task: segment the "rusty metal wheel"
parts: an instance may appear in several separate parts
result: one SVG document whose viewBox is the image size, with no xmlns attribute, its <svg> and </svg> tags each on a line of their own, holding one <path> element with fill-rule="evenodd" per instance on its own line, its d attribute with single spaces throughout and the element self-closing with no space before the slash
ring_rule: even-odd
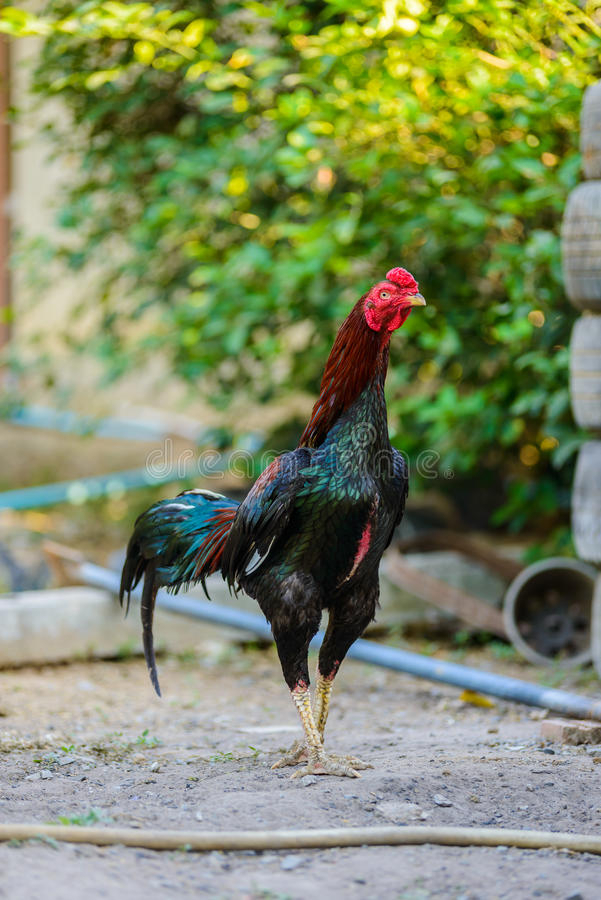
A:
<svg viewBox="0 0 601 900">
<path fill-rule="evenodd" d="M 578 666 L 592 661 L 591 636 L 592 604 L 596 572 L 593 567 L 578 560 L 565 558 L 552 558 L 527 567 L 511 583 L 505 596 L 503 614 L 507 634 L 518 651 L 529 661 L 538 665 L 559 662 L 568 666 Z"/>
</svg>

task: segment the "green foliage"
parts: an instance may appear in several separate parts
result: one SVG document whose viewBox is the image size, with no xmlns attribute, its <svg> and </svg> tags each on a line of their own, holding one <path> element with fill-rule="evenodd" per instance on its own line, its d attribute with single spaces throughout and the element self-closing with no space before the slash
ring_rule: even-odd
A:
<svg viewBox="0 0 601 900">
<path fill-rule="evenodd" d="M 54 1 L 44 17 L 20 24 L 5 7 L 0 28 L 47 34 L 33 86 L 42 98 L 61 96 L 71 115 L 67 128 L 53 125 L 58 151 L 75 153 L 79 162 L 58 217 L 66 238 L 54 251 L 73 270 L 99 262 L 103 273 L 96 297 L 87 297 L 78 313 L 97 312 L 97 323 L 84 347 L 100 353 L 114 378 L 156 353 L 169 358 L 174 372 L 201 386 L 216 405 L 225 406 L 235 392 L 264 403 L 287 389 L 314 391 L 335 330 L 354 299 L 391 266 L 401 264 L 415 273 L 429 306 L 413 314 L 395 343 L 388 397 L 393 439 L 413 457 L 426 446 L 440 452 L 443 469 L 469 474 L 473 487 L 492 477 L 516 485 L 496 521 L 521 526 L 536 516 L 554 516 L 571 473 L 564 465 L 579 443 L 568 409 L 566 347 L 573 313 L 562 292 L 558 230 L 567 194 L 579 179 L 578 118 L 583 89 L 600 74 L 599 0 L 580 5 L 564 0 L 331 0 L 219 2 L 190 0 L 182 10 L 173 0 L 164 5 Z"/>
<path fill-rule="evenodd" d="M 59 816 L 57 820 L 49 824 L 87 826 L 92 826 L 101 823 L 110 823 L 114 820 L 100 809 L 92 807 L 86 812 L 82 814 L 65 815 Z"/>
<path fill-rule="evenodd" d="M 209 758 L 210 762 L 215 763 L 219 763 L 233 761 L 235 758 L 233 752 L 229 751 L 217 751 L 215 755 L 213 755 Z"/>
<path fill-rule="evenodd" d="M 149 736 L 149 729 L 145 729 L 135 740 L 136 745 L 151 748 L 155 748 L 160 744 L 160 740 L 154 736 Z"/>
</svg>

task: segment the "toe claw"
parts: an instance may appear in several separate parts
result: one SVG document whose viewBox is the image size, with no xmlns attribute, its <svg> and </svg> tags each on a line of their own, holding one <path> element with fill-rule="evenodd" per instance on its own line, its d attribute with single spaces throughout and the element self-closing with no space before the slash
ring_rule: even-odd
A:
<svg viewBox="0 0 601 900">
<path fill-rule="evenodd" d="M 373 765 L 362 760 L 356 757 L 348 755 L 343 755 L 345 756 L 335 757 L 347 763 L 351 768 L 356 769 L 364 770 L 369 769 L 374 769 Z"/>
<path fill-rule="evenodd" d="M 307 765 L 293 773 L 291 778 L 295 780 L 301 778 L 306 775 L 330 775 L 344 777 L 360 778 L 361 776 L 359 772 L 343 758 L 329 755 L 324 753 L 314 758 L 309 760 Z"/>
<path fill-rule="evenodd" d="M 361 778 L 359 771 L 374 767 L 373 766 L 352 755 L 340 755 L 326 752 L 323 747 L 310 751 L 304 740 L 297 740 L 285 755 L 272 764 L 271 768 L 274 770 L 288 766 L 298 766 L 302 763 L 306 764 L 301 768 L 297 769 L 291 776 L 294 781 L 306 775 L 330 775 L 344 777 Z"/>
<path fill-rule="evenodd" d="M 308 753 L 305 741 L 297 740 L 285 754 L 271 766 L 271 769 L 276 769 L 285 767 L 298 765 L 302 762 L 308 761 Z"/>
</svg>

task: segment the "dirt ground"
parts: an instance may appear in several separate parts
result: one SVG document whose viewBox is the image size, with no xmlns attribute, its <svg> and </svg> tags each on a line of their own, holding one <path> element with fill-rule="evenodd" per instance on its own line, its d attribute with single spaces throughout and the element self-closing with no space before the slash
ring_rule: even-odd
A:
<svg viewBox="0 0 601 900">
<path fill-rule="evenodd" d="M 273 650 L 222 649 L 202 658 L 162 658 L 160 665 L 164 699 L 154 698 L 141 658 L 0 672 L 0 822 L 67 822 L 134 827 L 207 830 L 301 828 L 395 824 L 480 825 L 601 833 L 600 748 L 552 746 L 540 740 L 540 712 L 500 702 L 486 709 L 462 701 L 458 690 L 346 661 L 336 684 L 327 736 L 331 747 L 367 758 L 375 766 L 356 780 L 327 777 L 290 780 L 291 769 L 271 771 L 270 766 L 300 731 Z M 0 845 L 0 897 L 9 900 L 69 900 L 126 897 L 130 900 L 195 897 L 303 900 L 310 897 L 477 900 L 539 898 L 595 900 L 601 896 L 601 858 L 564 852 L 482 848 L 409 847 L 200 854 L 29 842 Z M 494 667 L 537 681 L 538 670 L 503 664 Z M 479 655 L 476 664 L 492 665 L 491 660 Z M 592 681 L 583 690 L 594 693 L 599 686 Z"/>
</svg>

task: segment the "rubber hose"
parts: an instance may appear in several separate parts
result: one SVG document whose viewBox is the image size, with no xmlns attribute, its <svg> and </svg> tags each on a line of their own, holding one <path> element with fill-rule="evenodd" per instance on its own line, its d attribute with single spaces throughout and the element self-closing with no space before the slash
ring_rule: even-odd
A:
<svg viewBox="0 0 601 900">
<path fill-rule="evenodd" d="M 601 835 L 593 835 L 494 828 L 415 826 L 380 827 L 269 831 L 231 831 L 215 832 L 154 830 L 13 823 L 0 825 L 0 841 L 44 839 L 74 843 L 87 843 L 100 846 L 120 844 L 127 846 L 157 850 L 231 851 L 242 850 L 291 850 L 335 847 L 431 844 L 453 846 L 508 846 L 526 849 L 550 848 L 601 854 Z"/>
</svg>

